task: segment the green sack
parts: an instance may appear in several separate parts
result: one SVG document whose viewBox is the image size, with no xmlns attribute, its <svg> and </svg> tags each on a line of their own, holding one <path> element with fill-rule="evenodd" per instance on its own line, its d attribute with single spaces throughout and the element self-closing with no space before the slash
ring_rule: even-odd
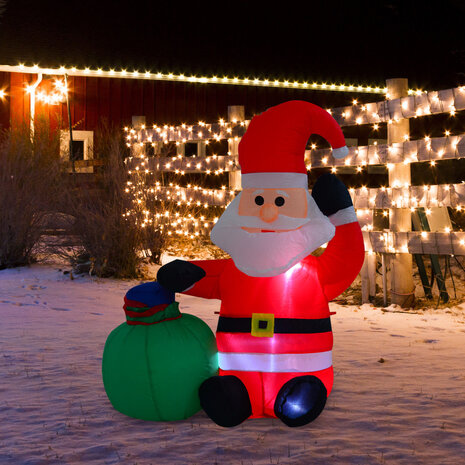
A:
<svg viewBox="0 0 465 465">
<path fill-rule="evenodd" d="M 174 302 L 150 315 L 150 308 L 125 306 L 127 321 L 119 326 L 108 336 L 103 353 L 102 368 L 103 382 L 108 397 L 114 408 L 125 415 L 139 419 L 157 421 L 171 421 L 185 419 L 193 415 L 201 409 L 198 393 L 198 389 L 204 380 L 217 374 L 218 369 L 217 350 L 215 336 L 206 323 L 192 315 L 179 313 L 178 302 Z"/>
</svg>

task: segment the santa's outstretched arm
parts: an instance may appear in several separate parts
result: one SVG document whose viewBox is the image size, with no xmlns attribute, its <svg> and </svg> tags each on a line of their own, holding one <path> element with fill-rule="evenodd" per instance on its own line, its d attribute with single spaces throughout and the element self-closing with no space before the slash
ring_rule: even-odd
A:
<svg viewBox="0 0 465 465">
<path fill-rule="evenodd" d="M 174 292 L 182 293 L 199 297 L 214 299 L 220 299 L 219 278 L 228 260 L 229 259 L 220 259 L 216 260 L 205 260 L 191 261 L 175 260 L 161 267 L 157 274 L 157 280 L 164 288 Z"/>
<path fill-rule="evenodd" d="M 336 228 L 335 235 L 329 242 L 324 253 L 317 258 L 318 268 L 318 274 L 326 297 L 331 300 L 341 294 L 353 281 L 360 271 L 364 260 L 364 246 L 362 232 L 347 188 L 337 177 L 331 174 L 325 174 L 318 179 L 312 190 L 312 195 L 321 211 L 326 215 Z"/>
</svg>

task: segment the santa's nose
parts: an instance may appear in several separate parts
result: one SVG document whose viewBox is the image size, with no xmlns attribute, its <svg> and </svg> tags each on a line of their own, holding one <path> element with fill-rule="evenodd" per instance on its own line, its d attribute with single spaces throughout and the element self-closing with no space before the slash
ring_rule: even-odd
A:
<svg viewBox="0 0 465 465">
<path fill-rule="evenodd" d="M 278 218 L 278 214 L 279 215 L 277 206 L 267 203 L 260 208 L 259 215 L 261 220 L 270 223 L 274 221 Z"/>
</svg>

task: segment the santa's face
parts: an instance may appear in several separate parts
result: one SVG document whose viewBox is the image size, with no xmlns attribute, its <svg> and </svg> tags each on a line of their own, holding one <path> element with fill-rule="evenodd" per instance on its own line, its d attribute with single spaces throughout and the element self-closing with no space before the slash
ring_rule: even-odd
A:
<svg viewBox="0 0 465 465">
<path fill-rule="evenodd" d="M 335 229 L 327 217 L 323 215 L 306 189 L 302 188 L 283 188 L 279 189 L 263 188 L 247 188 L 242 191 L 227 208 L 211 232 L 211 238 L 214 243 L 229 253 L 238 269 L 250 276 L 264 277 L 275 276 L 285 272 L 321 245 L 329 241 L 333 237 Z"/>
</svg>

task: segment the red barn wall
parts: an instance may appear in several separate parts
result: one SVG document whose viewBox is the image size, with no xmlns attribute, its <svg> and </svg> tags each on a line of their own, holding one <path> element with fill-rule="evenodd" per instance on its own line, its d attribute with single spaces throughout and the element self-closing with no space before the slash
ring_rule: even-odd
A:
<svg viewBox="0 0 465 465">
<path fill-rule="evenodd" d="M 198 121 L 213 122 L 221 118 L 227 118 L 227 110 L 229 105 L 244 105 L 247 119 L 273 105 L 289 100 L 298 99 L 310 101 L 325 108 L 346 105 L 350 102 L 351 96 L 347 94 L 280 88 L 266 88 L 246 86 L 223 85 L 112 78 L 86 77 L 69 77 L 68 84 L 73 128 L 83 130 L 95 130 L 103 117 L 118 128 L 131 124 L 133 115 L 145 116 L 147 124 L 169 124 L 194 123 Z M 29 96 L 25 91 L 26 85 L 35 82 L 37 75 L 1 72 L 0 77 L 0 89 L 4 89 L 9 96 L 0 103 L 0 125 L 7 127 L 10 121 L 14 123 L 29 120 Z M 68 128 L 68 117 L 66 104 L 51 106 L 36 103 L 36 115 L 45 115 L 54 124 L 61 124 L 64 128 Z M 38 88 L 42 90 L 51 85 L 51 76 L 44 76 L 44 80 Z"/>
</svg>

